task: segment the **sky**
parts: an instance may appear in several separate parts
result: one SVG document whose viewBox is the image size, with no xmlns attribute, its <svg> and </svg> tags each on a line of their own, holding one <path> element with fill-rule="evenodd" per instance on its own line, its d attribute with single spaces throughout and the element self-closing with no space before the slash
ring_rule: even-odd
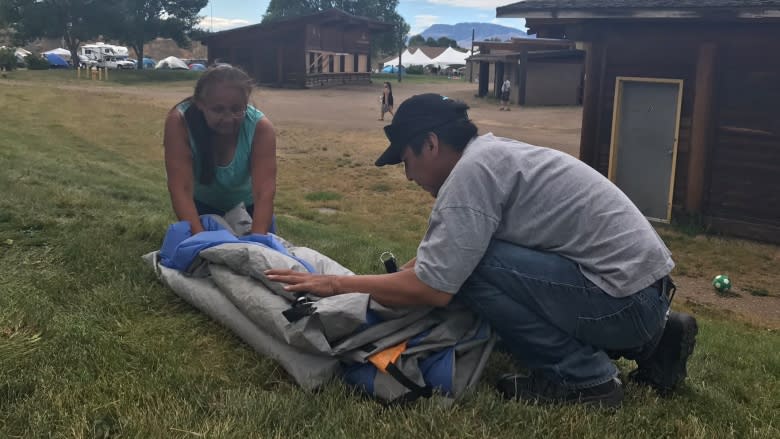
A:
<svg viewBox="0 0 780 439">
<path fill-rule="evenodd" d="M 411 27 L 410 35 L 416 35 L 423 31 L 433 24 L 454 24 L 464 22 L 489 22 L 521 29 L 525 28 L 523 19 L 495 18 L 495 7 L 513 3 L 518 0 L 400 0 L 398 8 L 399 13 Z M 210 0 L 208 6 L 201 11 L 200 15 L 205 16 L 201 23 L 204 29 L 217 31 L 256 23 L 260 22 L 270 0 Z"/>
</svg>

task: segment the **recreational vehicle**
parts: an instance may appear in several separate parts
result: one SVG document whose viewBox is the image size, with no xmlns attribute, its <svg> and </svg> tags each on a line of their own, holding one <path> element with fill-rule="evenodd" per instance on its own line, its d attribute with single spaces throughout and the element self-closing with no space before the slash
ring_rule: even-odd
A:
<svg viewBox="0 0 780 439">
<path fill-rule="evenodd" d="M 95 66 L 103 68 L 116 69 L 130 69 L 135 68 L 135 63 L 128 60 L 128 51 L 126 47 L 113 45 L 102 43 L 96 43 L 94 44 L 86 44 L 80 47 L 79 52 L 79 58 L 80 62 L 83 67 L 91 67 Z"/>
</svg>

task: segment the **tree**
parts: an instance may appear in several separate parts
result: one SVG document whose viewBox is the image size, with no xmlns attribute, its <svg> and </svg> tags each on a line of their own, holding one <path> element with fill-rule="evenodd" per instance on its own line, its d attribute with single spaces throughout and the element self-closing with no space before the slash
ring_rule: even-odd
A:
<svg viewBox="0 0 780 439">
<path fill-rule="evenodd" d="M 117 0 L 120 4 L 110 30 L 107 31 L 106 36 L 120 41 L 133 49 L 138 57 L 137 67 L 143 69 L 143 50 L 145 43 L 159 37 L 172 38 L 179 46 L 188 47 L 190 43 L 190 34 L 199 22 L 200 18 L 198 14 L 207 4 L 209 0 Z"/>
<path fill-rule="evenodd" d="M 439 47 L 446 47 L 459 48 L 459 46 L 456 41 L 447 37 L 442 36 L 436 40 L 436 46 Z"/>
<path fill-rule="evenodd" d="M 426 41 L 424 37 L 421 35 L 415 35 L 409 38 L 408 45 L 411 46 L 422 46 L 426 45 Z"/>
<path fill-rule="evenodd" d="M 0 14 L 6 22 L 10 24 L 14 41 L 19 44 L 41 37 L 56 38 L 62 38 L 71 54 L 73 63 L 78 63 L 78 48 L 83 41 L 96 38 L 109 28 L 111 20 L 106 18 L 111 17 L 119 0 L 0 0 Z"/>
<path fill-rule="evenodd" d="M 430 37 L 426 38 L 421 35 L 414 35 L 409 40 L 409 46 L 420 46 L 441 47 L 445 47 L 460 48 L 456 41 L 447 37 L 443 36 L 437 39 Z"/>
<path fill-rule="evenodd" d="M 367 17 L 395 25 L 392 31 L 373 36 L 372 41 L 372 48 L 375 52 L 390 53 L 395 53 L 406 37 L 410 29 L 409 25 L 405 21 L 397 12 L 398 0 L 271 0 L 263 17 L 263 23 L 286 18 L 312 14 L 332 8 L 338 8 L 352 15 Z"/>
</svg>

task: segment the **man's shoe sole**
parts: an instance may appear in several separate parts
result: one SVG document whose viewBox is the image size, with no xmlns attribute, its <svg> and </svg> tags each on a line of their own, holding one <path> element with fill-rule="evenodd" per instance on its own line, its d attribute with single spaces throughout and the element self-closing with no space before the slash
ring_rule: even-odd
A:
<svg viewBox="0 0 780 439">
<path fill-rule="evenodd" d="M 666 395 L 673 391 L 684 381 L 687 376 L 687 363 L 695 348 L 698 326 L 694 317 L 690 315 L 681 313 L 677 313 L 676 322 L 672 323 L 671 317 L 667 324 L 680 324 L 677 328 L 670 327 L 668 329 L 675 332 L 668 335 L 670 338 L 680 334 L 678 357 L 674 360 L 675 366 L 674 370 L 670 371 L 661 370 L 657 367 L 644 368 L 641 366 L 629 374 L 629 378 L 637 382 L 649 385 L 661 394 Z M 662 346 L 667 338 L 667 333 L 665 332 L 658 346 Z"/>
<path fill-rule="evenodd" d="M 506 399 L 539 404 L 559 404 L 563 405 L 576 404 L 583 404 L 589 406 L 605 408 L 617 408 L 621 406 L 624 398 L 624 389 L 622 384 L 619 379 L 615 378 L 616 385 L 614 389 L 607 393 L 587 396 L 581 395 L 577 398 L 558 399 L 545 397 L 540 395 L 529 396 L 525 397 L 517 389 L 510 375 L 506 374 L 499 381 L 496 387 L 501 395 Z"/>
</svg>

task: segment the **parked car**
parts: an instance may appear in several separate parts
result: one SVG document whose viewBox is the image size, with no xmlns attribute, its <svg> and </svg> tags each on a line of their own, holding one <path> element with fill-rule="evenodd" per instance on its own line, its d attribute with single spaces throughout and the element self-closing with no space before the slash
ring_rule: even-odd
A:
<svg viewBox="0 0 780 439">
<path fill-rule="evenodd" d="M 135 69 L 135 63 L 126 59 L 126 58 L 107 55 L 109 56 L 104 56 L 102 60 L 97 61 L 97 66 L 101 68 L 114 69 Z"/>
<path fill-rule="evenodd" d="M 79 66 L 82 68 L 89 68 L 96 67 L 98 63 L 96 60 L 91 59 L 84 55 L 79 55 Z"/>
</svg>

